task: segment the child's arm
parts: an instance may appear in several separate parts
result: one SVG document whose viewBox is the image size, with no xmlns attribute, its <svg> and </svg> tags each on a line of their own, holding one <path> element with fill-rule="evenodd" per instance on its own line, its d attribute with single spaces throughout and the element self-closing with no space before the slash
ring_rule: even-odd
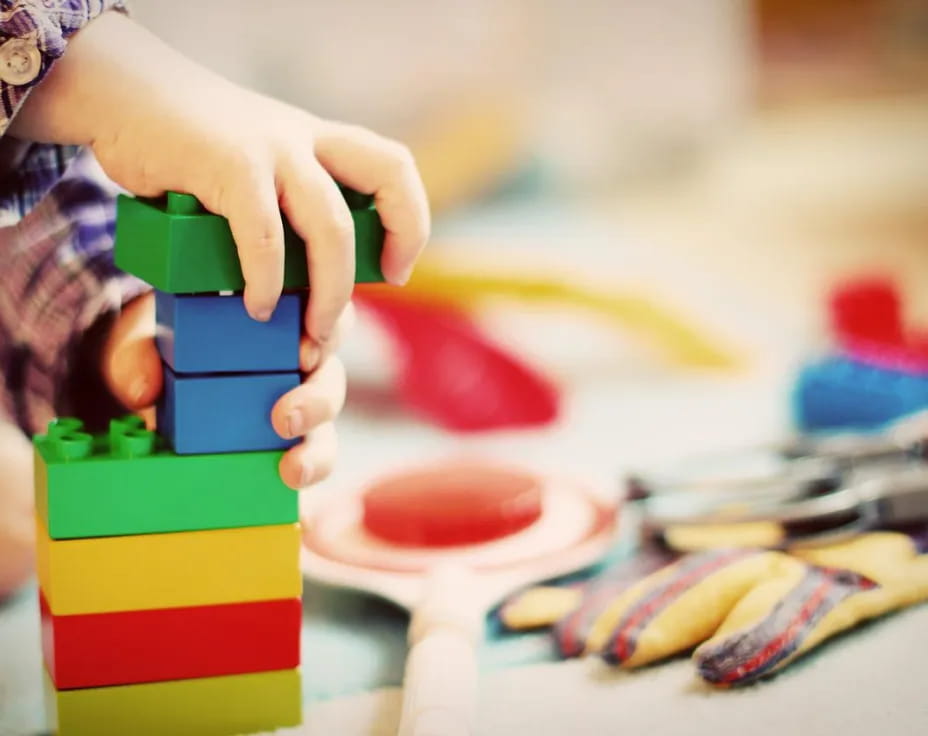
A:
<svg viewBox="0 0 928 736">
<path fill-rule="evenodd" d="M 138 195 L 156 195 L 170 189 L 193 193 L 212 211 L 228 218 L 237 244 L 246 281 L 245 300 L 250 313 L 258 319 L 268 319 L 281 291 L 283 274 L 283 241 L 280 206 L 297 232 L 307 241 L 312 286 L 306 326 L 309 337 L 324 345 L 354 286 L 352 218 L 332 178 L 360 191 L 373 194 L 388 234 L 384 245 L 383 270 L 388 282 L 404 283 L 428 235 L 429 219 L 425 194 L 409 150 L 361 128 L 334 123 L 238 87 L 181 56 L 120 13 L 105 13 L 73 37 L 66 53 L 28 99 L 14 120 L 10 131 L 29 140 L 90 145 L 109 177 Z"/>
<path fill-rule="evenodd" d="M 333 179 L 374 196 L 387 231 L 382 266 L 388 281 L 404 282 L 429 232 L 429 216 L 423 188 L 408 150 L 361 128 L 334 123 L 238 87 L 185 59 L 119 13 L 109 12 L 86 24 L 99 5 L 88 2 L 84 7 L 21 3 L 0 12 L 0 169 L 4 151 L 29 141 L 90 146 L 110 178 L 137 194 L 156 195 L 169 189 L 191 192 L 211 210 L 229 218 L 245 271 L 247 307 L 256 318 L 267 318 L 281 290 L 283 259 L 281 209 L 307 244 L 312 286 L 300 367 L 315 374 L 277 402 L 271 420 L 280 434 L 309 440 L 285 453 L 280 472 L 290 485 L 304 485 L 326 474 L 334 446 L 330 422 L 343 400 L 344 377 L 339 363 L 327 357 L 352 287 L 354 249 L 350 215 Z M 75 411 L 73 398 L 83 396 L 98 406 L 103 385 L 124 404 L 137 409 L 154 399 L 160 384 L 160 363 L 154 350 L 150 299 L 141 283 L 116 273 L 111 261 L 113 195 L 103 177 L 86 176 L 73 167 L 17 227 L 0 230 L 0 237 L 15 263 L 0 292 L 0 365 L 8 385 L 0 387 L 0 405 L 24 430 L 37 431 L 52 412 Z M 64 149 L 38 144 L 29 150 L 53 160 Z M 14 53 L 2 54 L 4 36 L 18 42 Z M 141 375 L 150 379 L 141 394 L 135 389 Z M 113 311 L 131 302 L 112 323 Z M 83 358 L 83 369 L 75 370 L 75 358 Z"/>
</svg>

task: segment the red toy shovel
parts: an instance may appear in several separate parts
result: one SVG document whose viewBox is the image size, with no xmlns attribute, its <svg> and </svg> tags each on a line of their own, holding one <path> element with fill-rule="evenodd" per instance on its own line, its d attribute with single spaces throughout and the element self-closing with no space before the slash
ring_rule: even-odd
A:
<svg viewBox="0 0 928 736">
<path fill-rule="evenodd" d="M 488 340 L 462 312 L 444 303 L 396 297 L 384 291 L 357 292 L 354 299 L 358 307 L 370 311 L 384 327 L 392 339 L 402 359 L 398 389 L 404 401 L 418 412 L 442 427 L 460 431 L 472 431 L 541 425 L 552 421 L 558 414 L 559 396 L 554 386 L 535 371 Z"/>
</svg>

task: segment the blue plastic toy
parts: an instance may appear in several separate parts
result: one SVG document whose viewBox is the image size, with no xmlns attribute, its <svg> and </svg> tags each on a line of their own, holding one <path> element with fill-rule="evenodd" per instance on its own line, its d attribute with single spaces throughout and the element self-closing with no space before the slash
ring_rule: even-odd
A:
<svg viewBox="0 0 928 736">
<path fill-rule="evenodd" d="M 801 431 L 837 430 L 864 430 L 875 429 L 886 423 L 928 407 L 928 377 L 869 365 L 838 356 L 832 356 L 806 366 L 801 370 L 794 388 L 793 401 L 795 422 Z"/>
<path fill-rule="evenodd" d="M 177 454 L 216 453 L 279 449 L 293 446 L 297 441 L 282 439 L 273 429 L 270 419 L 272 407 L 283 394 L 300 385 L 300 376 L 298 372 L 230 375 L 180 376 L 165 365 L 164 393 L 158 408 L 158 431 L 166 437 Z"/>
<path fill-rule="evenodd" d="M 159 351 L 164 361 L 177 373 L 229 373 L 298 371 L 301 324 L 301 295 L 288 293 L 281 297 L 270 321 L 263 323 L 253 320 L 246 311 L 241 295 L 177 295 L 156 291 L 157 332 L 156 337 Z"/>
</svg>

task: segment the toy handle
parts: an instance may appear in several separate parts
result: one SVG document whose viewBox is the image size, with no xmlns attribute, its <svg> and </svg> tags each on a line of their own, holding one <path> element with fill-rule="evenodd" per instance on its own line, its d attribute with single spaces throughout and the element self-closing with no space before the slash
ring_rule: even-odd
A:
<svg viewBox="0 0 928 736">
<path fill-rule="evenodd" d="M 482 631 L 483 611 L 475 605 L 470 571 L 456 567 L 444 567 L 433 571 L 429 578 L 422 604 L 415 610 L 409 632 L 410 650 L 405 667 L 403 702 L 398 736 L 474 736 L 478 674 L 477 661 L 477 641 Z"/>
<path fill-rule="evenodd" d="M 441 628 L 428 635 L 413 646 L 407 659 L 405 674 L 402 713 L 399 731 L 400 736 L 470 736 L 474 734 L 477 676 L 476 652 L 474 645 L 455 629 Z"/>
</svg>

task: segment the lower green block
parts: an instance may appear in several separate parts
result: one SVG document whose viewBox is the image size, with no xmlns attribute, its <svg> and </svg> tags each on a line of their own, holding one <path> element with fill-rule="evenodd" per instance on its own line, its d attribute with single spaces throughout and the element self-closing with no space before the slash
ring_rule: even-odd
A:
<svg viewBox="0 0 928 736">
<path fill-rule="evenodd" d="M 261 673 L 61 691 L 55 689 L 48 675 L 44 672 L 46 709 L 50 730 L 62 736 L 215 736 L 252 733 L 299 725 L 301 721 L 301 688 L 299 670 L 281 670 Z"/>
<path fill-rule="evenodd" d="M 112 421 L 109 434 L 92 436 L 83 432 L 80 420 L 65 418 L 51 422 L 47 434 L 35 437 L 35 498 L 37 511 L 52 539 L 62 539 L 173 532 L 287 524 L 298 521 L 298 496 L 280 480 L 278 466 L 282 451 L 178 456 L 167 448 L 163 438 L 145 430 L 138 416 Z"/>
</svg>

